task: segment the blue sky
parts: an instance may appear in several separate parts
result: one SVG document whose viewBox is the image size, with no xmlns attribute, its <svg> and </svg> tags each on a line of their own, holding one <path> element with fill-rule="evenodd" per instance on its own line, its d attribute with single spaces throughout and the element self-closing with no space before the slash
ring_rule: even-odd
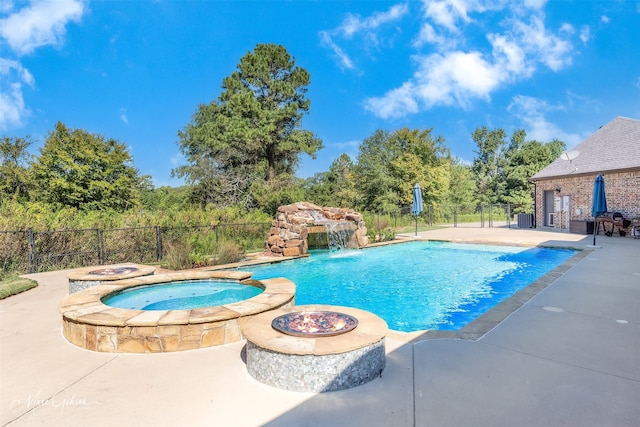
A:
<svg viewBox="0 0 640 427">
<path fill-rule="evenodd" d="M 560 138 L 571 148 L 618 115 L 640 119 L 640 1 L 448 0 L 394 1 L 115 1 L 93 2 L 74 0 L 36 1 L 0 1 L 0 136 L 32 137 L 36 154 L 57 121 L 126 143 L 140 172 L 152 176 L 155 186 L 183 184 L 169 174 L 181 162 L 176 133 L 189 122 L 198 105 L 218 98 L 223 78 L 233 73 L 241 57 L 260 43 L 281 44 L 312 77 L 308 93 L 312 108 L 301 125 L 321 138 L 325 146 L 313 160 L 304 155 L 297 175 L 304 178 L 325 170 L 343 152 L 356 157 L 359 144 L 378 129 L 429 128 L 442 137 L 454 155 L 470 163 L 476 148 L 470 136 L 479 125 L 507 130 L 526 129 L 529 138 L 544 141 Z"/>
</svg>

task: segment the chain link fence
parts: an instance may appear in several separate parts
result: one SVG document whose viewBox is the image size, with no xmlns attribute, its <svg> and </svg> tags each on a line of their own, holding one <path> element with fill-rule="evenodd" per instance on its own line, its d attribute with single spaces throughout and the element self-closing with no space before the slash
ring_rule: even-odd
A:
<svg viewBox="0 0 640 427">
<path fill-rule="evenodd" d="M 515 215 L 524 212 L 533 212 L 533 205 L 496 204 L 486 205 L 479 204 L 477 205 L 450 205 L 426 206 L 420 215 L 412 215 L 409 207 L 388 212 L 374 212 L 368 214 L 367 227 L 372 227 L 381 230 L 387 227 L 391 227 L 396 230 L 411 224 L 420 227 L 445 226 L 482 228 L 487 227 L 516 227 Z"/>
<path fill-rule="evenodd" d="M 172 255 L 172 248 L 190 251 L 197 258 L 215 258 L 220 247 L 226 242 L 231 242 L 246 252 L 262 250 L 271 223 L 252 223 L 181 227 L 162 227 L 158 226 L 109 229 L 78 229 L 51 231 L 34 231 L 30 229 L 19 231 L 0 231 L 0 273 L 33 273 L 95 265 L 112 264 L 126 262 L 146 264 L 160 263 L 166 257 Z"/>
<path fill-rule="evenodd" d="M 0 274 L 13 273 L 33 273 L 95 265 L 113 264 L 127 262 L 150 264 L 165 262 L 176 265 L 183 263 L 204 264 L 215 260 L 221 248 L 227 243 L 232 244 L 246 252 L 256 252 L 264 249 L 264 242 L 271 227 L 270 223 L 223 224 L 199 226 L 165 227 L 156 226 L 107 229 L 77 229 L 53 231 L 34 231 L 30 229 L 18 231 L 0 231 Z M 426 206 L 419 216 L 412 215 L 409 208 L 388 212 L 364 213 L 366 223 L 372 238 L 376 240 L 392 240 L 396 234 L 411 226 L 427 228 L 434 226 L 471 227 L 516 227 L 513 212 L 533 212 L 532 206 L 495 204 L 487 205 Z M 177 257 L 190 258 L 176 261 Z"/>
</svg>

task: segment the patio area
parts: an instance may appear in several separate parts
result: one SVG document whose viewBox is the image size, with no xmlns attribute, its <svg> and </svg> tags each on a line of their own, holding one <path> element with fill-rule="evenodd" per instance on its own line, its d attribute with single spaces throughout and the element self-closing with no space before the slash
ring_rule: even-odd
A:
<svg viewBox="0 0 640 427">
<path fill-rule="evenodd" d="M 247 373 L 243 341 L 221 346 L 171 353 L 149 354 L 119 354 L 94 352 L 75 347 L 64 338 L 58 304 L 68 293 L 67 271 L 34 274 L 27 276 L 40 282 L 38 287 L 0 302 L 0 426 L 52 425 L 79 426 L 146 426 L 171 425 L 194 426 L 407 426 L 640 426 L 640 239 L 598 236 L 596 249 L 589 248 L 593 236 L 553 232 L 499 228 L 451 228 L 419 233 L 419 238 L 463 242 L 573 247 L 587 250 L 576 264 L 556 276 L 548 286 L 512 312 L 493 313 L 503 320 L 476 339 L 440 338 L 431 340 L 429 335 L 392 333 L 386 340 L 386 367 L 381 378 L 347 390 L 319 394 L 280 390 L 257 381 Z M 403 238 L 414 239 L 412 232 Z"/>
</svg>

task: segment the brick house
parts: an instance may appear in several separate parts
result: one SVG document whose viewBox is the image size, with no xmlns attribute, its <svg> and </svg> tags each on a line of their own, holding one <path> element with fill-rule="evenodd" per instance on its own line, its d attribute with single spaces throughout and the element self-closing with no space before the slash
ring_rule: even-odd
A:
<svg viewBox="0 0 640 427">
<path fill-rule="evenodd" d="M 552 163 L 529 179 L 535 184 L 535 226 L 559 229 L 569 229 L 578 233 L 581 222 L 594 220 L 591 214 L 593 182 L 599 173 L 604 176 L 608 210 L 612 212 L 621 212 L 627 218 L 640 218 L 640 120 L 622 117 L 616 117 L 570 151 L 564 153 Z"/>
</svg>

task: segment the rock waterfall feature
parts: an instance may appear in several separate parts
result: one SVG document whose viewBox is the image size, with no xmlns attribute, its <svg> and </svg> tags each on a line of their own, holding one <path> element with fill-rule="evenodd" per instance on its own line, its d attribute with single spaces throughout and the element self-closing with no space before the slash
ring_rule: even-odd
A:
<svg viewBox="0 0 640 427">
<path fill-rule="evenodd" d="M 360 248 L 368 245 L 367 230 L 362 215 L 352 209 L 318 206 L 308 202 L 297 202 L 292 204 L 279 207 L 276 219 L 272 223 L 269 235 L 265 243 L 265 255 L 277 257 L 286 256 L 298 256 L 307 254 L 309 246 L 309 236 L 319 232 L 327 236 L 327 229 L 338 230 L 342 238 L 341 245 L 351 248 Z"/>
</svg>

